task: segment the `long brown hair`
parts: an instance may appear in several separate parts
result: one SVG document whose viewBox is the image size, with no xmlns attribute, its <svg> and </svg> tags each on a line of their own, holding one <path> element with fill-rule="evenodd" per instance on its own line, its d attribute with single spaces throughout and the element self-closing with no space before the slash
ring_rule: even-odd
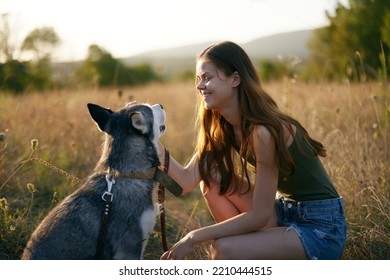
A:
<svg viewBox="0 0 390 280">
<path fill-rule="evenodd" d="M 296 167 L 285 143 L 284 128 L 285 124 L 293 134 L 291 124 L 295 125 L 301 132 L 306 141 L 313 149 L 316 155 L 326 156 L 326 151 L 322 143 L 312 139 L 300 123 L 296 120 L 280 111 L 275 101 L 263 89 L 256 71 L 250 59 L 244 50 L 238 45 L 228 40 L 208 47 L 199 54 L 197 60 L 212 61 L 228 78 L 236 71 L 240 74 L 241 82 L 238 89 L 239 111 L 241 115 L 242 139 L 241 147 L 237 147 L 240 157 L 240 168 L 234 158 L 235 148 L 234 129 L 217 110 L 206 110 L 203 105 L 199 103 L 197 122 L 199 129 L 197 148 L 200 175 L 207 186 L 215 180 L 212 175 L 216 170 L 221 174 L 220 190 L 221 194 L 236 192 L 243 192 L 236 171 L 240 169 L 242 177 L 249 179 L 247 168 L 247 162 L 252 149 L 251 135 L 253 130 L 253 125 L 264 125 L 270 132 L 275 142 L 276 163 L 278 168 L 292 174 Z"/>
</svg>

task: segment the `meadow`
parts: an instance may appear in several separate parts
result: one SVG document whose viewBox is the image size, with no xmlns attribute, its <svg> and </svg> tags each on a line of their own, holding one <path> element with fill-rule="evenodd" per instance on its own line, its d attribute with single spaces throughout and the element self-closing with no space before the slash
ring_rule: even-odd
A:
<svg viewBox="0 0 390 280">
<path fill-rule="evenodd" d="M 86 103 L 95 103 L 113 109 L 121 108 L 127 100 L 163 104 L 167 114 L 167 132 L 161 140 L 180 163 L 185 164 L 192 156 L 196 133 L 194 124 L 197 95 L 192 81 L 184 82 L 155 83 L 140 87 L 120 89 L 122 94 L 118 94 L 118 89 L 95 89 L 63 90 L 14 96 L 0 93 L 0 259 L 19 259 L 23 249 L 32 231 L 48 212 L 52 208 L 67 195 L 80 186 L 79 180 L 85 178 L 93 169 L 100 155 L 103 134 L 99 131 L 88 114 Z M 348 239 L 343 259 L 390 259 L 390 165 L 389 92 L 385 85 L 378 82 L 353 84 L 347 83 L 334 83 L 305 84 L 295 81 L 286 80 L 278 82 L 264 84 L 264 88 L 274 97 L 282 109 L 301 121 L 313 137 L 323 142 L 329 154 L 322 160 L 340 194 L 344 197 L 348 224 Z M 167 194 L 165 206 L 167 219 L 168 243 L 172 245 L 191 229 L 213 223 L 198 189 L 192 193 L 180 198 Z M 162 252 L 158 222 L 146 250 L 145 259 L 158 259 Z M 208 259 L 208 244 L 196 248 L 189 259 Z"/>
</svg>

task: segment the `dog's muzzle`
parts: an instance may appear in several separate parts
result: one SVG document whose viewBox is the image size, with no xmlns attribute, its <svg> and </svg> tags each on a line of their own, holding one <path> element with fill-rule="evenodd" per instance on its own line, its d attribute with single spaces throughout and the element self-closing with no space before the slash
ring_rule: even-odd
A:
<svg viewBox="0 0 390 280">
<path fill-rule="evenodd" d="M 166 127 L 165 125 L 161 125 L 159 128 L 159 129 L 161 133 L 165 131 Z"/>
</svg>

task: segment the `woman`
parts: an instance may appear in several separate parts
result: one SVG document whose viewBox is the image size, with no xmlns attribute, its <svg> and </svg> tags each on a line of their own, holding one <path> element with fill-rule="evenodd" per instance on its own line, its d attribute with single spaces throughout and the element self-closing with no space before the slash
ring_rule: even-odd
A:
<svg viewBox="0 0 390 280">
<path fill-rule="evenodd" d="M 202 99 L 199 109 L 198 121 L 200 126 L 196 153 L 187 166 L 183 167 L 168 154 L 167 159 L 161 146 L 161 162 L 169 161 L 168 174 L 183 187 L 183 195 L 199 185 L 216 224 L 193 230 L 162 255 L 160 259 L 183 259 L 193 247 L 203 242 L 212 241 L 211 252 L 212 259 L 337 259 L 341 257 L 346 242 L 346 225 L 343 203 L 321 163 L 318 157 L 327 155 L 323 145 L 309 136 L 307 132 L 297 120 L 281 112 L 274 101 L 262 88 L 255 69 L 248 56 L 241 47 L 231 41 L 208 46 L 198 57 L 196 67 L 197 89 Z M 254 179 L 249 175 L 248 168 L 254 169 Z"/>
</svg>

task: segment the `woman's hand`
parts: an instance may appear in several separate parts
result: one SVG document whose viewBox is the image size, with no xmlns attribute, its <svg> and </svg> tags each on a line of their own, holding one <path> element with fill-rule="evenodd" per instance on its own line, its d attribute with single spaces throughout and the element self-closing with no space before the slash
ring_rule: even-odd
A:
<svg viewBox="0 0 390 280">
<path fill-rule="evenodd" d="M 169 250 L 163 254 L 160 258 L 162 260 L 180 260 L 184 259 L 185 256 L 189 254 L 192 249 L 195 245 L 195 243 L 192 236 L 192 233 L 190 232 L 183 238 L 178 242 Z"/>
<path fill-rule="evenodd" d="M 134 105 L 139 104 L 139 102 L 137 100 L 133 100 L 135 101 L 125 102 L 125 107 L 130 107 Z"/>
<path fill-rule="evenodd" d="M 165 161 L 165 156 L 166 156 L 165 152 L 165 148 L 161 143 L 160 141 L 157 141 L 157 151 L 158 155 L 161 165 L 162 168 Z"/>
</svg>

